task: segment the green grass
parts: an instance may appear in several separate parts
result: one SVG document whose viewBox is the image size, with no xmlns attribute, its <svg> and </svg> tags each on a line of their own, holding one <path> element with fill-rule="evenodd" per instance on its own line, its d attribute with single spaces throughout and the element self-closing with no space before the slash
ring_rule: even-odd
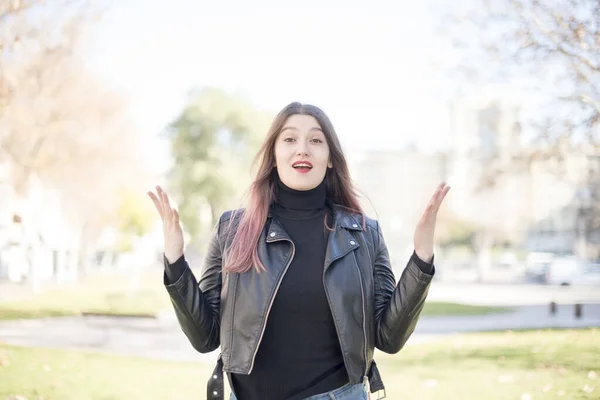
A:
<svg viewBox="0 0 600 400">
<path fill-rule="evenodd" d="M 85 313 L 96 313 L 118 315 L 152 316 L 163 310 L 172 307 L 167 293 L 162 282 L 162 270 L 143 273 L 135 287 L 132 279 L 126 276 L 104 276 L 85 279 L 75 286 L 43 291 L 38 295 L 24 300 L 4 302 L 0 303 L 0 320 L 35 318 L 78 315 Z"/>
<path fill-rule="evenodd" d="M 137 358 L 85 353 L 74 351 L 39 349 L 0 346 L 0 400 L 17 400 L 17 394 L 28 400 L 107 400 L 134 399 L 181 400 L 193 398 L 204 399 L 206 390 L 204 384 L 212 370 L 212 366 L 201 364 L 163 362 Z"/>
<path fill-rule="evenodd" d="M 152 316 L 164 310 L 171 310 L 172 306 L 162 280 L 162 270 L 157 269 L 152 271 L 143 273 L 140 277 L 137 290 L 132 290 L 132 279 L 122 275 L 113 275 L 89 278 L 82 281 L 76 286 L 44 291 L 37 296 L 23 300 L 11 302 L 0 302 L 0 320 L 6 320 L 78 315 L 85 313 L 95 313 L 115 315 L 125 315 Z M 452 315 L 478 315 L 496 312 L 506 312 L 507 308 L 474 306 L 451 303 L 427 302 L 423 311 L 422 315 L 427 316 Z"/>
<path fill-rule="evenodd" d="M 376 354 L 389 399 L 414 400 L 443 400 L 586 399 L 599 399 L 600 393 L 600 330 L 596 329 L 578 330 L 549 330 L 457 335 L 442 341 L 408 346 L 396 355 Z M 206 382 L 214 365 L 154 361 L 135 358 L 84 353 L 71 351 L 22 348 L 0 345 L 0 400 L 15 399 L 17 394 L 29 400 L 83 400 L 87 399 L 110 400 L 133 399 L 158 400 L 205 398 Z"/>
<path fill-rule="evenodd" d="M 453 316 L 476 315 L 481 315 L 485 314 L 509 312 L 513 308 L 502 307 L 478 306 L 444 302 L 426 302 L 421 315 L 426 316 Z"/>
<path fill-rule="evenodd" d="M 556 330 L 504 332 L 458 335 L 441 342 L 424 344 L 406 349 L 396 356 L 380 355 L 384 377 L 392 399 L 444 399 L 448 400 L 477 399 L 501 400 L 520 399 L 600 399 L 600 329 L 581 330 Z"/>
</svg>

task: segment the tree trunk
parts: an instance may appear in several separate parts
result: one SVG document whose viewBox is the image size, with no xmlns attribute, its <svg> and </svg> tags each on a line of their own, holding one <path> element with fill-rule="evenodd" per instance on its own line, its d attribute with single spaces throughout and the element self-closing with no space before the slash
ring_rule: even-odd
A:
<svg viewBox="0 0 600 400">
<path fill-rule="evenodd" d="M 493 244 L 493 235 L 488 229 L 482 229 L 476 233 L 476 257 L 478 277 L 478 283 L 484 283 L 489 279 L 492 263 L 491 251 Z"/>
</svg>

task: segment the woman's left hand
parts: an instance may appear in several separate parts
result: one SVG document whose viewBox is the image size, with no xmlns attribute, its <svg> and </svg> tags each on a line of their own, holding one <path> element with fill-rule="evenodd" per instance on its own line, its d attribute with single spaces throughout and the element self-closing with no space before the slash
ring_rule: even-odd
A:
<svg viewBox="0 0 600 400">
<path fill-rule="evenodd" d="M 431 262 L 433 258 L 434 235 L 437 215 L 442 202 L 450 189 L 450 187 L 443 182 L 439 185 L 428 204 L 426 209 L 423 215 L 417 224 L 414 236 L 414 246 L 416 254 L 420 259 L 426 262 Z"/>
</svg>

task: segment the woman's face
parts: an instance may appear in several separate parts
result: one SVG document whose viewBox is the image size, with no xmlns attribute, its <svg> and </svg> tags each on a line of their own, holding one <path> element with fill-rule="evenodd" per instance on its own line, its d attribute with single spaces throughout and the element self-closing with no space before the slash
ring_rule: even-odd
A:
<svg viewBox="0 0 600 400">
<path fill-rule="evenodd" d="M 323 181 L 328 167 L 332 167 L 329 157 L 329 147 L 324 134 L 318 122 L 314 117 L 308 115 L 294 114 L 287 119 L 276 141 L 274 150 L 277 171 L 280 179 L 286 186 L 292 189 L 304 191 L 313 189 Z"/>
</svg>

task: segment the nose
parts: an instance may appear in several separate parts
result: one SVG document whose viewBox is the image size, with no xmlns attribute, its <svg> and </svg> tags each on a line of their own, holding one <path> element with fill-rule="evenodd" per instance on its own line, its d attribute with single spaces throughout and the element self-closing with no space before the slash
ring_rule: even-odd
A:
<svg viewBox="0 0 600 400">
<path fill-rule="evenodd" d="M 308 147 L 304 141 L 299 141 L 297 151 L 297 155 L 303 157 L 308 157 L 309 153 L 308 151 Z"/>
</svg>

